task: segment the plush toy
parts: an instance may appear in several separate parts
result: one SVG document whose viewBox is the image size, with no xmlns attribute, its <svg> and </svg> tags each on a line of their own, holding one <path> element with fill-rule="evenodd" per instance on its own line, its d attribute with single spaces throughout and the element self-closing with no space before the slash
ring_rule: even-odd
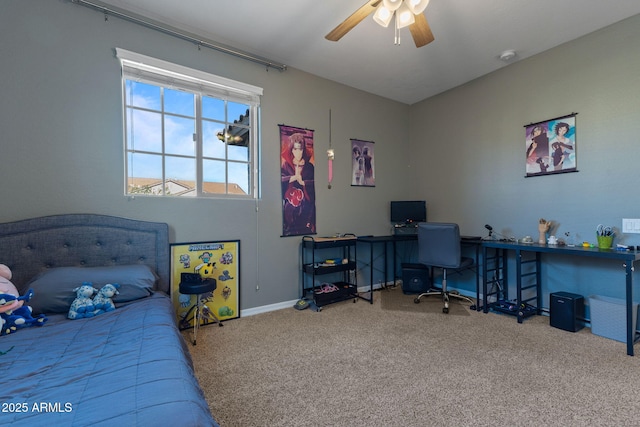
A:
<svg viewBox="0 0 640 427">
<path fill-rule="evenodd" d="M 72 290 L 76 293 L 76 297 L 72 303 L 69 310 L 68 317 L 70 319 L 88 318 L 94 316 L 95 307 L 91 298 L 95 292 L 98 292 L 98 289 L 94 288 L 91 282 L 85 282 L 79 287 Z"/>
<path fill-rule="evenodd" d="M 119 294 L 118 289 L 120 285 L 116 283 L 112 284 L 106 284 L 99 290 L 97 294 L 93 299 L 93 304 L 95 308 L 94 314 L 97 315 L 102 313 L 111 311 L 115 310 L 115 306 L 112 300 L 112 296 Z"/>
<path fill-rule="evenodd" d="M 19 328 L 35 325 L 42 326 L 48 319 L 42 314 L 34 318 L 32 315 L 32 307 L 23 304 L 29 301 L 33 295 L 34 291 L 30 289 L 22 296 L 20 296 L 17 289 L 11 281 L 12 273 L 9 267 L 0 263 L 0 335 L 6 335 L 16 331 Z"/>
<path fill-rule="evenodd" d="M 0 314 L 22 306 L 22 302 L 17 299 L 19 294 L 16 288 L 11 281 L 12 273 L 9 267 L 3 264 L 0 264 Z"/>
</svg>

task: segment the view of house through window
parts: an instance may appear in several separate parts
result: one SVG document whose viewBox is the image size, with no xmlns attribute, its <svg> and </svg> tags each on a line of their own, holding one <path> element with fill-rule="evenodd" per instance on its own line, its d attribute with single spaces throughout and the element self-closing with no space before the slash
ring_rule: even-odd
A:
<svg viewBox="0 0 640 427">
<path fill-rule="evenodd" d="M 204 197 L 217 196 L 251 198 L 256 196 L 256 116 L 258 109 L 257 96 L 234 96 L 233 90 L 227 87 L 220 91 L 220 83 L 203 80 L 203 76 L 176 75 L 175 71 L 162 69 L 158 67 L 152 69 L 146 64 L 132 64 L 124 58 L 119 49 L 118 54 L 123 64 L 124 89 L 126 176 L 126 194 L 135 195 Z"/>
</svg>

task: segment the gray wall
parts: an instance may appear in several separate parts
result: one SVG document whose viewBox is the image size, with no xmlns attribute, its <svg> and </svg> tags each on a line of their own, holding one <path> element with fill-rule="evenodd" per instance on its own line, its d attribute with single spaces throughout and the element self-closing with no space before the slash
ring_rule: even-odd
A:
<svg viewBox="0 0 640 427">
<path fill-rule="evenodd" d="M 595 229 L 599 222 L 622 229 L 622 218 L 640 218 L 640 205 L 637 188 L 640 175 L 638 140 L 640 130 L 640 15 L 528 59 L 520 61 L 491 74 L 412 106 L 411 111 L 410 161 L 411 181 L 416 183 L 416 195 L 430 202 L 430 221 L 459 221 L 463 233 L 486 235 L 483 225 L 487 222 L 503 234 L 520 238 L 528 234 L 537 239 L 537 225 L 540 217 L 554 221 L 554 233 L 561 237 L 567 231 L 595 244 Z M 576 111 L 578 173 L 524 178 L 525 142 L 524 125 L 566 115 Z M 616 263 L 555 257 L 543 266 L 545 289 L 573 291 L 588 296 L 591 292 L 623 298 L 624 275 L 622 267 Z M 640 245 L 640 234 L 620 234 L 614 243 L 620 242 Z"/>
<path fill-rule="evenodd" d="M 501 232 L 519 237 L 536 232 L 538 218 L 544 217 L 558 223 L 558 235 L 567 230 L 591 242 L 598 222 L 620 227 L 622 217 L 640 217 L 636 186 L 638 180 L 637 143 L 640 112 L 640 17 L 636 17 L 527 60 L 519 62 L 453 90 L 411 106 L 380 98 L 292 69 L 282 73 L 205 49 L 199 51 L 194 45 L 112 17 L 108 21 L 98 12 L 60 0 L 5 0 L 0 3 L 0 94 L 0 156 L 0 193 L 5 201 L 0 214 L 0 222 L 57 213 L 92 212 L 170 223 L 172 242 L 236 239 L 241 241 L 241 309 L 247 309 L 293 300 L 299 296 L 299 237 L 281 238 L 278 123 L 315 129 L 318 235 L 348 232 L 359 234 L 389 234 L 388 201 L 394 199 L 426 199 L 430 221 L 459 221 L 463 234 L 486 234 L 483 225 L 488 222 Z M 118 62 L 112 53 L 115 46 L 262 87 L 262 199 L 258 201 L 195 200 L 124 197 L 121 86 Z M 524 125 L 577 111 L 578 173 L 524 179 Z M 546 289 L 620 296 L 621 268 L 607 263 L 587 265 L 580 260 L 562 258 L 544 265 Z M 350 187 L 350 137 L 376 142 L 376 188 Z M 336 155 L 333 189 L 326 189 L 326 150 L 329 146 L 329 109 L 332 113 L 332 140 Z M 471 276 L 451 280 L 465 291 L 473 289 Z M 627 235 L 622 241 L 640 245 L 639 235 Z"/>
<path fill-rule="evenodd" d="M 237 239 L 241 241 L 241 309 L 256 307 L 297 299 L 300 292 L 299 237 L 282 238 L 278 123 L 315 130 L 318 235 L 346 232 L 361 234 L 389 233 L 388 201 L 395 197 L 408 197 L 412 192 L 398 184 L 405 181 L 408 153 L 409 106 L 358 91 L 294 69 L 282 73 L 208 49 L 199 50 L 192 44 L 113 17 L 106 22 L 102 14 L 66 1 L 37 0 L 5 0 L 0 3 L 0 58 L 0 110 L 1 148 L 0 190 L 4 203 L 0 215 L 2 222 L 43 215 L 79 212 L 100 213 L 169 223 L 173 242 Z M 120 68 L 112 50 L 119 47 L 265 88 L 262 103 L 262 200 L 250 201 L 164 199 L 139 197 L 129 201 L 123 194 L 123 141 Z M 351 188 L 350 137 L 374 141 L 377 163 L 375 188 Z M 329 147 L 329 109 L 332 113 L 332 144 L 336 154 L 333 188 L 328 190 L 326 151 Z"/>
</svg>

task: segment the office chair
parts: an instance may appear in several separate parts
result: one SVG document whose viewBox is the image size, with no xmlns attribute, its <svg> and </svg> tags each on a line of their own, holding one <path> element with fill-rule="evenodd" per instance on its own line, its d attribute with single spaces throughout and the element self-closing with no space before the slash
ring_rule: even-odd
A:
<svg viewBox="0 0 640 427">
<path fill-rule="evenodd" d="M 436 289 L 433 288 L 426 292 L 420 294 L 414 300 L 415 303 L 419 303 L 421 298 L 427 296 L 436 295 L 441 296 L 444 304 L 443 313 L 449 313 L 449 299 L 454 298 L 474 304 L 473 300 L 456 292 L 449 292 L 447 289 L 447 274 L 448 270 L 459 270 L 467 268 L 474 264 L 474 259 L 461 256 L 461 243 L 459 229 L 458 225 L 453 223 L 430 223 L 425 222 L 418 225 L 418 259 L 420 263 L 432 267 L 442 268 L 443 272 L 442 289 Z"/>
</svg>

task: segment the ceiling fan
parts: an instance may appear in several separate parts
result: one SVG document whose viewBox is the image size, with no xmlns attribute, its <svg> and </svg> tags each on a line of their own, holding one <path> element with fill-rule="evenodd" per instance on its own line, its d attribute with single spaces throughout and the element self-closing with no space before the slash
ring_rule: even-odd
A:
<svg viewBox="0 0 640 427">
<path fill-rule="evenodd" d="M 433 41 L 434 37 L 424 14 L 422 13 L 429 3 L 429 0 L 369 0 L 345 20 L 325 36 L 326 39 L 332 41 L 338 41 L 352 29 L 369 15 L 374 12 L 374 20 L 383 27 L 387 27 L 395 15 L 395 44 L 400 44 L 400 29 L 409 26 L 410 31 L 416 46 L 421 47 L 426 45 Z"/>
</svg>

